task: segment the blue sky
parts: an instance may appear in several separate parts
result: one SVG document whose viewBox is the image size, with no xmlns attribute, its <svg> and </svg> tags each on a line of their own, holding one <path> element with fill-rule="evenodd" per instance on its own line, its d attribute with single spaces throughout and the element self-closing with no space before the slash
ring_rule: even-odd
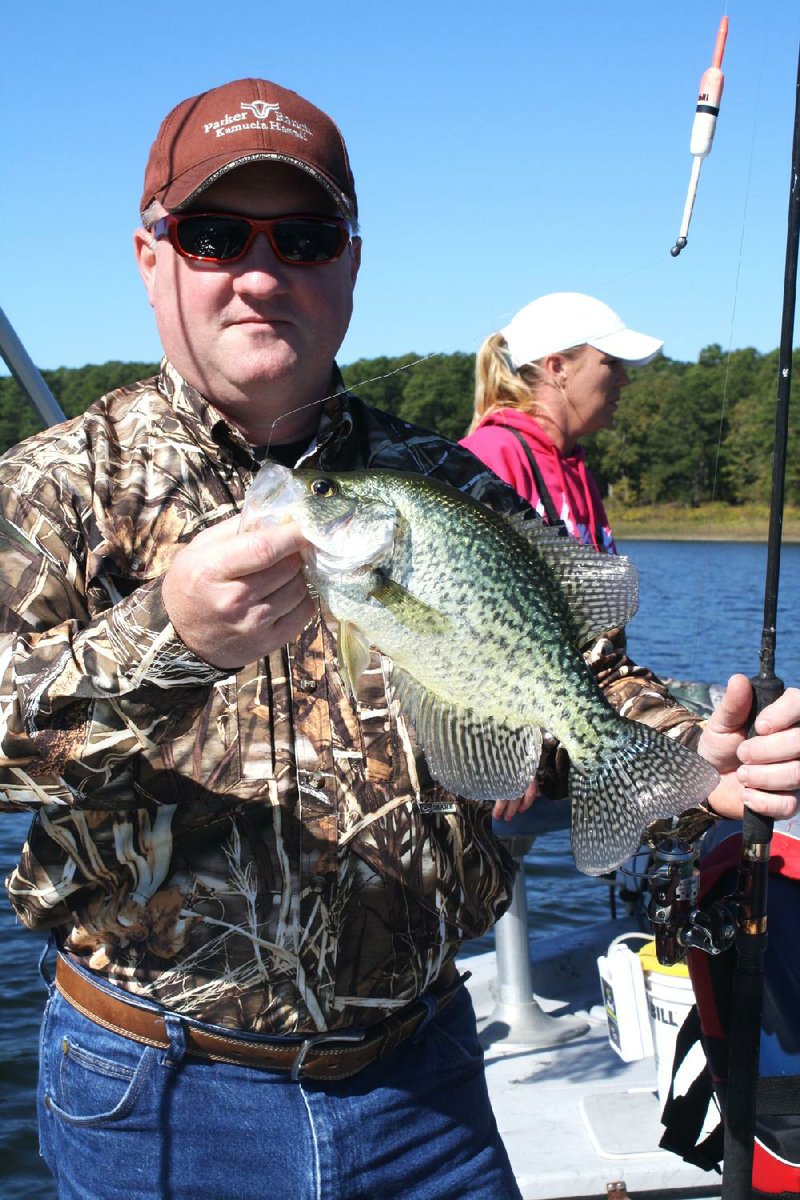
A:
<svg viewBox="0 0 800 1200">
<path fill-rule="evenodd" d="M 705 345 L 774 349 L 779 341 L 800 19 L 799 0 L 647 3 L 642 0 L 531 0 L 395 2 L 223 4 L 184 0 L 149 7 L 120 0 L 31 1 L 5 7 L 0 88 L 4 166 L 0 214 L 10 237 L 0 265 L 0 304 L 40 368 L 117 359 L 155 361 L 160 355 L 155 326 L 134 266 L 131 243 L 146 156 L 163 114 L 182 98 L 229 79 L 259 74 L 299 91 L 332 114 L 345 132 L 357 181 L 365 246 L 355 315 L 339 361 L 386 354 L 470 351 L 534 296 L 553 290 L 589 291 L 614 306 L 632 326 L 664 338 L 669 356 L 693 361 Z M 668 256 L 678 232 L 691 164 L 688 148 L 699 78 L 710 62 L 719 19 L 727 11 L 730 27 L 724 62 L 725 88 L 713 151 L 704 164 L 687 248 L 677 260 Z"/>
</svg>

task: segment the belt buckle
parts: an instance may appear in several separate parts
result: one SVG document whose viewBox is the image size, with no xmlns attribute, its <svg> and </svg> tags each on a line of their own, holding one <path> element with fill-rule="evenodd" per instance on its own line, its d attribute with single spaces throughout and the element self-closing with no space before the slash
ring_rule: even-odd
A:
<svg viewBox="0 0 800 1200">
<path fill-rule="evenodd" d="M 309 1052 L 319 1045 L 327 1042 L 362 1043 L 366 1036 L 366 1029 L 359 1029 L 347 1031 L 323 1033 L 306 1038 L 302 1043 L 293 1061 L 290 1071 L 290 1080 L 297 1082 Z"/>
</svg>

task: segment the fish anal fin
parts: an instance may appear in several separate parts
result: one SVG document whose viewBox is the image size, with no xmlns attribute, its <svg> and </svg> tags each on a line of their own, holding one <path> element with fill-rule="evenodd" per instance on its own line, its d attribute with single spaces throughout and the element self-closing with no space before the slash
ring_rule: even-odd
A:
<svg viewBox="0 0 800 1200">
<path fill-rule="evenodd" d="M 358 679 L 368 664 L 370 656 L 370 644 L 359 628 L 350 622 L 343 620 L 338 624 L 337 643 L 340 673 L 350 693 L 355 699 Z"/>
<path fill-rule="evenodd" d="M 419 745 L 423 749 L 430 774 L 449 791 L 464 798 L 490 803 L 522 796 L 535 774 L 541 753 L 542 733 L 538 727 L 529 725 L 514 727 L 485 716 L 470 708 L 464 708 L 439 700 L 403 671 L 394 667 L 391 680 L 392 689 L 402 711 L 407 714 L 414 725 Z"/>
</svg>

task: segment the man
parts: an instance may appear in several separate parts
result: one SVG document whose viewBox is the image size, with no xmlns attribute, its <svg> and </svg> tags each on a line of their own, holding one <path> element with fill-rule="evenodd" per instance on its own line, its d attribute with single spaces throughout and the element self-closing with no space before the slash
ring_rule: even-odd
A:
<svg viewBox="0 0 800 1200">
<path fill-rule="evenodd" d="M 60 951 L 41 1036 L 40 1123 L 43 1152 L 63 1197 L 141 1198 L 474 1197 L 519 1197 L 488 1103 L 473 1013 L 452 961 L 463 939 L 484 933 L 508 902 L 510 864 L 490 834 L 490 809 L 457 800 L 432 783 L 409 730 L 388 705 L 383 665 L 375 653 L 353 706 L 337 669 L 335 643 L 302 579 L 299 535 L 292 526 L 239 532 L 243 495 L 265 453 L 289 464 L 301 458 L 328 470 L 377 465 L 441 475 L 502 510 L 520 507 L 514 495 L 459 447 L 369 408 L 344 392 L 334 359 L 348 324 L 360 255 L 355 189 L 344 143 L 330 118 L 292 92 L 264 80 L 240 80 L 182 102 L 164 120 L 148 161 L 135 249 L 166 355 L 158 376 L 103 397 L 81 417 L 29 440 L 1 461 L 2 784 L 6 807 L 33 809 L 38 817 L 7 887 L 16 911 L 30 928 L 53 931 Z M 770 752 L 771 734 L 752 782 L 792 806 L 784 753 Z M 711 733 L 708 754 L 735 788 L 737 719 Z M 800 715 L 800 698 L 789 693 L 772 724 L 782 738 Z M 698 734 L 685 712 L 679 732 Z"/>
</svg>

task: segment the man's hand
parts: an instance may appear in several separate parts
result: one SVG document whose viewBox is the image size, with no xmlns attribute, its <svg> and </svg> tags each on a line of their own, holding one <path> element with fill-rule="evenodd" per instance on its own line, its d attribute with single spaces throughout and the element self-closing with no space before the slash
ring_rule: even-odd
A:
<svg viewBox="0 0 800 1200">
<path fill-rule="evenodd" d="M 182 641 L 199 657 L 216 668 L 232 670 L 259 659 L 297 636 L 313 616 L 316 608 L 305 583 L 299 551 L 306 542 L 295 524 L 274 525 L 240 532 L 238 515 L 202 532 L 177 553 L 163 580 L 163 598 L 169 618 Z"/>
<path fill-rule="evenodd" d="M 741 818 L 745 804 L 753 810 L 777 819 L 789 817 L 797 811 L 800 785 L 800 689 L 790 687 L 756 717 L 754 737 L 747 739 L 747 724 L 752 703 L 752 688 L 746 676 L 737 674 L 731 677 L 723 700 L 707 722 L 698 746 L 698 752 L 716 767 L 721 777 L 720 784 L 708 798 L 713 811 L 730 818 Z"/>
</svg>

